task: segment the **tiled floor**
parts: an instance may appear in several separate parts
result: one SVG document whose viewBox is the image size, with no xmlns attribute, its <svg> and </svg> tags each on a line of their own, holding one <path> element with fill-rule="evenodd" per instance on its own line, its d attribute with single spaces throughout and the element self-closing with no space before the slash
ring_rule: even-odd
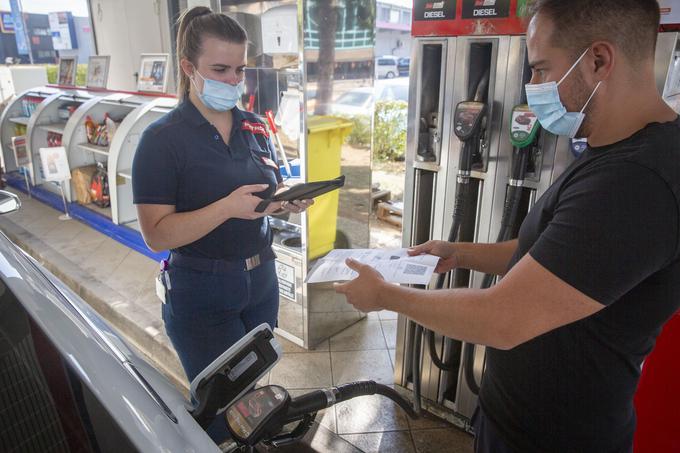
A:
<svg viewBox="0 0 680 453">
<path fill-rule="evenodd" d="M 0 218 L 0 228 L 40 260 L 59 268 L 58 276 L 71 286 L 77 286 L 81 295 L 91 295 L 91 302 L 112 324 L 125 332 L 134 344 L 144 344 L 145 351 L 156 361 L 178 367 L 177 360 L 169 346 L 160 317 L 160 303 L 154 293 L 153 276 L 158 268 L 155 262 L 74 220 L 60 222 L 57 211 L 22 195 L 23 207 L 21 212 Z M 283 385 L 295 396 L 311 390 L 363 379 L 371 379 L 387 385 L 393 385 L 394 352 L 396 340 L 397 315 L 390 312 L 370 313 L 366 318 L 324 342 L 311 352 L 279 337 L 285 353 L 282 361 L 259 383 Z M 378 396 L 369 396 L 341 403 L 319 414 L 320 423 L 366 452 L 472 452 L 472 440 L 470 436 L 432 416 L 412 422 L 391 400 Z"/>
</svg>

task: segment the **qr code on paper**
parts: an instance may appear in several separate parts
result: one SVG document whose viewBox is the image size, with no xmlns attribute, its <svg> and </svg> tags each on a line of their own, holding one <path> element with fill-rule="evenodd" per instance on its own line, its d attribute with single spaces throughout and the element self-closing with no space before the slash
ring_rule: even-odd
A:
<svg viewBox="0 0 680 453">
<path fill-rule="evenodd" d="M 425 275 L 427 271 L 427 267 L 414 264 L 406 264 L 404 271 L 404 274 L 411 275 Z"/>
</svg>

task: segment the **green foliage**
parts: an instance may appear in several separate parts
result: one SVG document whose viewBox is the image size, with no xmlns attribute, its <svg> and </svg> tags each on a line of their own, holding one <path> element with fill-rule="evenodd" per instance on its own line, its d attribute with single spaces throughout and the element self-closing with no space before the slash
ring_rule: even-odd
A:
<svg viewBox="0 0 680 453">
<path fill-rule="evenodd" d="M 85 86 L 87 78 L 87 64 L 78 64 L 76 74 L 76 86 L 83 87 Z M 56 84 L 57 82 L 58 69 L 57 65 L 46 65 L 47 77 L 49 84 Z"/>
<path fill-rule="evenodd" d="M 375 161 L 403 161 L 405 156 L 407 136 L 407 103 L 403 101 L 378 101 L 375 105 L 374 130 L 373 133 L 373 155 Z"/>
<path fill-rule="evenodd" d="M 371 143 L 371 119 L 369 115 L 356 115 L 354 116 L 343 116 L 343 118 L 353 123 L 353 127 L 351 132 L 346 139 L 346 143 L 352 146 L 361 148 L 362 147 L 369 148 Z"/>
</svg>

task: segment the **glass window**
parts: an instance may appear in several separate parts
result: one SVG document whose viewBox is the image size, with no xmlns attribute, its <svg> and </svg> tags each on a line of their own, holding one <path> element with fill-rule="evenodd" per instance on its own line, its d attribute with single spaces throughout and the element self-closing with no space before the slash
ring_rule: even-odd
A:
<svg viewBox="0 0 680 453">
<path fill-rule="evenodd" d="M 400 23 L 400 11 L 395 9 L 391 9 L 393 10 L 390 10 L 390 15 L 389 22 L 397 24 Z"/>
<path fill-rule="evenodd" d="M 336 104 L 339 104 L 355 106 L 363 106 L 371 99 L 372 95 L 366 92 L 354 92 L 350 91 L 340 96 L 336 102 Z"/>
<path fill-rule="evenodd" d="M 411 12 L 409 11 L 402 11 L 401 14 L 401 23 L 405 25 L 410 25 L 411 23 Z"/>
<path fill-rule="evenodd" d="M 27 314 L 20 303 L 4 283 L 0 280 L 0 409 L 0 452 L 46 451 L 75 452 L 132 452 L 136 450 L 116 422 L 52 344 L 47 336 Z"/>
<path fill-rule="evenodd" d="M 389 22 L 390 20 L 390 8 L 384 6 L 380 6 L 378 12 L 378 20 L 384 22 Z"/>
</svg>

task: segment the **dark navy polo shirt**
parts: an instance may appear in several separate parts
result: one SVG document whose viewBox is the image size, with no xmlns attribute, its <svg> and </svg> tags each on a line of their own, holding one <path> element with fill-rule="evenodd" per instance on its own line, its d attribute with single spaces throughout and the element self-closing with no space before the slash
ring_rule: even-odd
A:
<svg viewBox="0 0 680 453">
<path fill-rule="evenodd" d="M 254 114 L 233 108 L 233 122 L 229 143 L 225 143 L 215 127 L 207 121 L 190 100 L 185 100 L 174 109 L 147 127 L 142 135 L 135 154 L 132 171 L 133 200 L 134 204 L 155 204 L 174 205 L 177 212 L 195 211 L 227 196 L 240 186 L 254 184 L 269 184 L 269 189 L 256 195 L 264 198 L 272 195 L 281 179 L 275 160 L 274 146 L 262 121 Z M 202 238 L 172 251 L 188 256 L 218 259 L 244 259 L 254 255 L 271 245 L 272 237 L 267 218 L 255 220 L 230 219 Z"/>
</svg>

